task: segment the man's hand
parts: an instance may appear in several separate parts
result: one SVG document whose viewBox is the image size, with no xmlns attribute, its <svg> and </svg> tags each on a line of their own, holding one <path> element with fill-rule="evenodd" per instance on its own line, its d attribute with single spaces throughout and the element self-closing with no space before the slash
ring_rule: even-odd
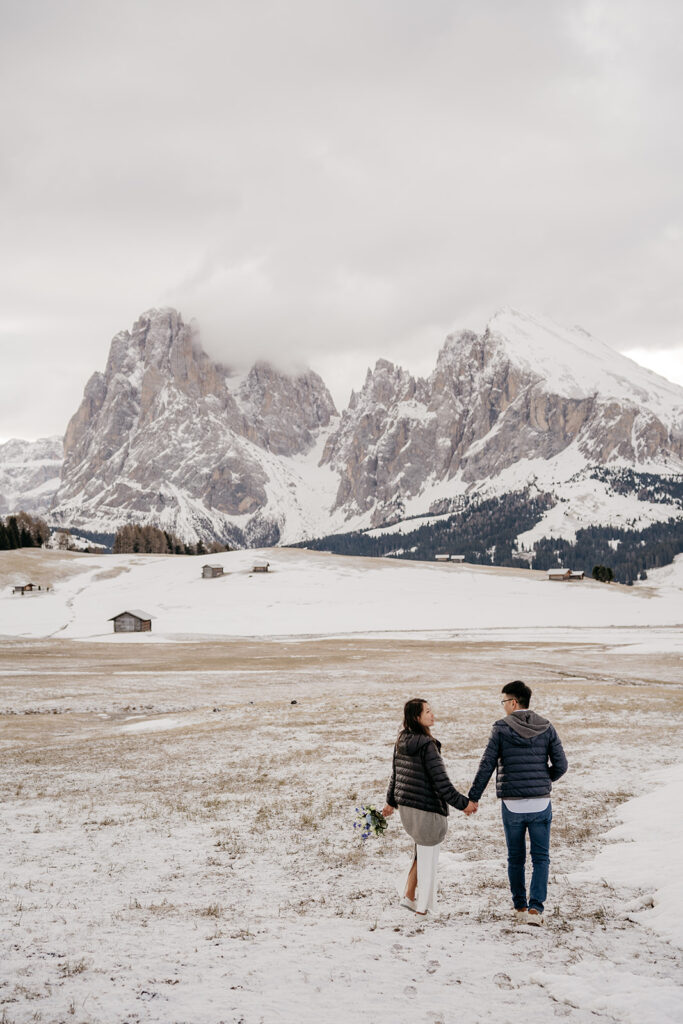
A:
<svg viewBox="0 0 683 1024">
<path fill-rule="evenodd" d="M 385 818 L 389 818 L 393 814 L 395 809 L 389 805 L 387 803 L 382 810 L 382 814 Z"/>
<path fill-rule="evenodd" d="M 467 805 L 463 812 L 465 815 L 469 816 L 476 813 L 478 809 L 478 804 L 470 800 Z"/>
</svg>

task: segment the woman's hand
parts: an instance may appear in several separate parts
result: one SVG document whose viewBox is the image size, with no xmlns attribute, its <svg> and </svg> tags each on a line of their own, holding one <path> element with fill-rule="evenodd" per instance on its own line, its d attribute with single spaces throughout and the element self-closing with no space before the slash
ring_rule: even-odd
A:
<svg viewBox="0 0 683 1024">
<path fill-rule="evenodd" d="M 385 818 L 389 818 L 393 814 L 395 809 L 386 803 L 382 810 L 382 814 Z"/>
<path fill-rule="evenodd" d="M 468 816 L 477 812 L 478 808 L 478 803 L 472 802 L 474 801 L 469 801 L 467 806 L 463 809 L 463 813 Z"/>
</svg>

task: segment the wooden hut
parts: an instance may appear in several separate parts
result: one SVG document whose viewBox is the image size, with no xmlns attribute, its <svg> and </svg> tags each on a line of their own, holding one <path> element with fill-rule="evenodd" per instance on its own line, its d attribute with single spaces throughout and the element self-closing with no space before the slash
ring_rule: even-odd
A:
<svg viewBox="0 0 683 1024">
<path fill-rule="evenodd" d="M 30 592 L 41 590 L 41 586 L 28 582 L 30 583 L 14 585 L 13 589 L 13 593 L 22 595 L 26 593 L 32 593 Z"/>
<path fill-rule="evenodd" d="M 109 619 L 114 622 L 114 632 L 140 632 L 151 631 L 151 615 L 139 609 L 134 609 L 125 611 Z"/>
<path fill-rule="evenodd" d="M 253 567 L 253 573 L 264 573 L 269 571 L 269 562 L 264 559 L 255 559 Z"/>
<path fill-rule="evenodd" d="M 216 578 L 224 575 L 224 570 L 222 565 L 207 565 L 202 566 L 202 578 Z"/>
<path fill-rule="evenodd" d="M 548 580 L 553 581 L 570 582 L 583 580 L 585 575 L 583 571 L 560 568 L 558 569 L 552 569 L 548 571 Z"/>
</svg>

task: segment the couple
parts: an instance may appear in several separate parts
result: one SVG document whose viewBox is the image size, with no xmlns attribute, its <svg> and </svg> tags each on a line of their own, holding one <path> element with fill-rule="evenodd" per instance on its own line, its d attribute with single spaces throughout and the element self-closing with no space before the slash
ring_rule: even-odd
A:
<svg viewBox="0 0 683 1024">
<path fill-rule="evenodd" d="M 416 697 L 405 704 L 403 725 L 394 748 L 393 768 L 383 813 L 388 818 L 397 808 L 404 827 L 415 843 L 415 855 L 405 883 L 401 905 L 424 917 L 435 909 L 439 850 L 448 828 L 448 804 L 469 815 L 477 812 L 479 800 L 496 768 L 496 796 L 502 800 L 502 817 L 508 855 L 508 875 L 516 920 L 523 923 L 542 925 L 549 870 L 549 845 L 552 814 L 550 799 L 551 785 L 567 771 L 567 761 L 559 737 L 549 721 L 529 709 L 532 691 L 524 682 L 517 680 L 502 686 L 501 704 L 507 716 L 495 723 L 468 797 L 458 792 L 450 781 L 440 754 L 441 744 L 430 732 L 436 718 L 427 701 Z M 528 830 L 533 868 L 528 901 L 525 880 L 526 834 Z"/>
</svg>

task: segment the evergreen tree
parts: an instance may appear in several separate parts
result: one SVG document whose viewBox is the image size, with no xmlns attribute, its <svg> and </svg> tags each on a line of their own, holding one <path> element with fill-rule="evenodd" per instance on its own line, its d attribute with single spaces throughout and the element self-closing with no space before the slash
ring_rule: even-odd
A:
<svg viewBox="0 0 683 1024">
<path fill-rule="evenodd" d="M 15 549 L 21 546 L 19 530 L 16 516 L 12 515 L 6 519 L 6 526 L 9 542 L 8 546 L 12 549 Z"/>
</svg>

